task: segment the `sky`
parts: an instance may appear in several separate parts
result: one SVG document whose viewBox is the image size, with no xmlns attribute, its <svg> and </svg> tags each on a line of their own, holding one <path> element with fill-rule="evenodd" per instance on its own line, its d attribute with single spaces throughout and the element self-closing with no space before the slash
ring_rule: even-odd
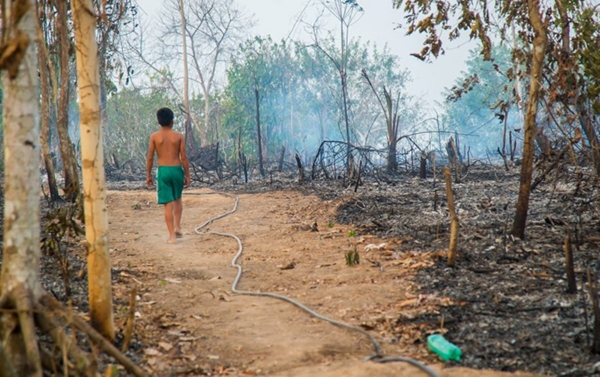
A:
<svg viewBox="0 0 600 377">
<path fill-rule="evenodd" d="M 432 107 L 443 99 L 441 93 L 444 89 L 453 85 L 463 69 L 465 56 L 468 56 L 468 50 L 476 47 L 474 43 L 460 45 L 444 44 L 446 53 L 430 63 L 424 62 L 408 54 L 421 51 L 424 36 L 420 35 L 408 37 L 403 29 L 398 29 L 398 24 L 403 21 L 402 12 L 392 8 L 392 0 L 356 0 L 365 11 L 360 20 L 350 28 L 350 37 L 359 37 L 364 41 L 370 40 L 382 48 L 386 43 L 391 53 L 400 57 L 400 64 L 410 72 L 412 80 L 407 86 L 410 94 L 420 99 L 425 106 Z M 302 25 L 298 20 L 303 16 L 307 22 L 312 21 L 311 6 L 306 6 L 316 0 L 237 0 L 238 4 L 245 9 L 248 15 L 252 15 L 256 24 L 249 35 L 269 35 L 276 41 L 290 37 L 301 40 L 306 37 Z M 161 8 L 162 0 L 137 0 L 143 12 L 152 17 L 158 15 Z"/>
</svg>

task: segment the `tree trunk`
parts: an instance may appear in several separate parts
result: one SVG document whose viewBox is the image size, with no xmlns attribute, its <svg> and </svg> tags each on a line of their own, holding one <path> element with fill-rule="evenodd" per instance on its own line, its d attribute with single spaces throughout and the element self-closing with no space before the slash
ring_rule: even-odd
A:
<svg viewBox="0 0 600 377">
<path fill-rule="evenodd" d="M 578 103 L 577 107 L 579 118 L 581 126 L 589 142 L 592 156 L 592 160 L 597 176 L 600 176 L 600 143 L 597 134 L 587 110 L 584 105 Z"/>
<path fill-rule="evenodd" d="M 261 125 L 260 120 L 260 105 L 259 92 L 258 88 L 255 88 L 256 115 L 257 135 L 258 158 L 259 162 L 259 168 L 261 176 L 265 176 L 264 168 L 263 164 L 262 145 Z"/>
<path fill-rule="evenodd" d="M 580 94 L 584 86 L 580 88 L 575 88 L 573 84 L 565 89 L 574 91 L 575 95 L 574 101 L 580 124 L 589 142 L 591 151 L 592 160 L 597 176 L 600 176 L 600 143 L 586 104 L 587 96 Z M 562 27 L 562 58 L 560 62 L 565 65 L 564 69 L 568 70 L 568 74 L 576 75 L 568 68 L 572 67 L 573 56 L 571 46 L 571 40 L 570 19 L 565 6 L 562 1 L 557 0 L 556 3 L 560 16 Z M 575 81 L 576 77 L 570 77 L 570 81 L 568 77 L 566 82 Z"/>
<path fill-rule="evenodd" d="M 525 231 L 530 195 L 530 190 L 532 178 L 534 153 L 534 142 L 536 131 L 536 120 L 542 71 L 547 43 L 547 38 L 545 26 L 543 23 L 539 8 L 539 0 L 528 0 L 528 8 L 530 20 L 536 35 L 533 41 L 532 64 L 530 78 L 530 87 L 525 119 L 523 149 L 523 154 L 520 179 L 520 187 L 515 216 L 512 229 L 512 234 L 522 239 L 525 237 Z"/>
<path fill-rule="evenodd" d="M 388 146 L 387 166 L 388 172 L 393 173 L 397 172 L 397 149 L 398 127 L 398 115 L 394 114 L 392 94 L 384 86 L 383 90 L 386 103 L 386 108 L 385 106 L 387 128 Z"/>
<path fill-rule="evenodd" d="M 388 172 L 392 174 L 397 172 L 397 166 L 398 168 L 397 159 L 397 144 L 396 139 L 391 139 L 390 138 L 388 147 L 387 164 L 387 168 Z"/>
<path fill-rule="evenodd" d="M 183 64 L 183 96 L 184 106 L 186 114 L 185 125 L 185 133 L 186 147 L 188 150 L 188 154 L 193 156 L 195 152 L 195 141 L 193 133 L 192 121 L 189 100 L 189 78 L 187 44 L 186 21 L 184 10 L 183 0 L 179 0 L 179 9 L 181 22 L 182 34 Z"/>
<path fill-rule="evenodd" d="M 350 138 L 350 128 L 349 123 L 347 91 L 347 85 L 346 74 L 344 70 L 340 71 L 342 89 L 343 103 L 343 110 L 345 126 L 347 147 L 346 150 L 347 171 L 348 175 L 351 169 L 350 162 L 351 149 Z"/>
<path fill-rule="evenodd" d="M 68 111 L 70 95 L 70 71 L 69 67 L 70 53 L 70 38 L 68 30 L 67 13 L 67 5 L 66 1 L 57 1 L 57 21 L 56 25 L 60 48 L 60 90 L 57 113 L 57 127 L 60 145 L 60 149 L 63 165 L 63 172 L 65 181 L 64 188 L 65 199 L 72 202 L 76 200 L 79 194 L 79 181 L 77 165 L 68 131 Z"/>
<path fill-rule="evenodd" d="M 92 0 L 74 0 L 72 4 L 73 12 L 74 32 L 76 44 L 77 80 L 79 95 L 81 142 L 84 191 L 84 203 L 87 247 L 88 251 L 88 274 L 90 313 L 92 326 L 108 339 L 114 342 L 115 336 L 113 319 L 110 262 L 107 233 L 108 227 L 107 213 L 105 199 L 106 195 L 101 120 L 98 51 L 95 37 L 96 21 Z"/>
<path fill-rule="evenodd" d="M 205 91 L 204 96 L 204 128 L 201 132 L 200 137 L 202 145 L 208 145 L 208 132 L 210 124 L 210 109 L 211 105 L 210 100 L 210 93 L 207 91 Z M 215 132 L 214 134 L 213 132 L 213 141 L 215 140 L 214 137 Z"/>
<path fill-rule="evenodd" d="M 48 51 L 40 46 L 38 48 L 38 59 L 40 63 L 39 70 L 41 86 L 41 133 L 40 138 L 41 150 L 48 181 L 48 185 L 51 203 L 58 201 L 60 197 L 55 176 L 55 172 L 50 150 L 51 136 L 50 108 L 49 103 L 50 99 L 48 66 L 45 63 L 49 58 L 46 53 Z M 43 8 L 39 7 L 39 19 L 45 16 Z M 41 29 L 38 32 L 40 42 L 44 40 Z"/>
<path fill-rule="evenodd" d="M 4 197 L 3 257 L 0 284 L 4 309 L 13 309 L 0 311 L 0 333 L 7 358 L 13 364 L 1 372 L 8 374 L 12 372 L 20 376 L 42 376 L 40 353 L 37 343 L 33 315 L 33 306 L 42 293 L 38 272 L 40 265 L 40 221 L 39 198 L 40 194 L 39 173 L 40 156 L 38 84 L 37 69 L 38 65 L 35 42 L 37 37 L 35 4 L 34 0 L 4 0 L 3 31 L 7 37 L 2 47 L 8 52 L 13 48 L 17 51 L 7 58 L 2 68 L 3 112 L 5 150 L 5 175 L 6 183 Z M 15 7 L 24 13 L 11 12 Z M 24 49 L 23 55 L 19 56 L 19 49 Z"/>
<path fill-rule="evenodd" d="M 107 111 L 108 94 L 106 84 L 106 70 L 104 62 L 106 62 L 106 42 L 104 42 L 99 44 L 98 58 L 100 63 L 99 67 L 100 83 L 100 104 L 101 112 L 102 128 L 105 132 L 104 137 L 104 141 L 107 148 L 106 154 L 115 157 L 114 147 L 111 141 L 113 140 L 110 133 L 111 129 L 109 126 L 108 109 Z M 118 162 L 115 158 L 115 167 L 118 168 Z"/>
</svg>

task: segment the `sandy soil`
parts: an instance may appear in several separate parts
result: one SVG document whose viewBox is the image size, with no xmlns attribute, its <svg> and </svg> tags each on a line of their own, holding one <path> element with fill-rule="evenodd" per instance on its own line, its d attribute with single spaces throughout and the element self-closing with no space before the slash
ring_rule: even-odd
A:
<svg viewBox="0 0 600 377">
<path fill-rule="evenodd" d="M 155 194 L 150 191 L 114 191 L 109 193 L 110 233 L 111 254 L 114 270 L 116 306 L 125 310 L 131 290 L 136 287 L 138 299 L 133 349 L 144 355 L 143 367 L 157 376 L 189 375 L 276 376 L 306 377 L 311 376 L 427 376 L 423 372 L 405 363 L 376 364 L 362 360 L 373 353 L 373 346 L 364 335 L 339 328 L 316 319 L 289 304 L 271 298 L 235 295 L 230 288 L 237 272 L 230 264 L 239 247 L 234 239 L 212 234 L 197 235 L 193 228 L 233 207 L 235 199 L 207 190 L 191 190 L 184 194 L 183 238 L 175 245 L 169 245 L 161 207 L 155 204 Z M 367 330 L 380 342 L 384 355 L 411 357 L 429 365 L 441 376 L 509 376 L 505 373 L 467 370 L 454 363 L 443 364 L 425 348 L 425 338 L 429 333 L 443 329 L 424 326 L 407 328 L 403 334 L 388 333 L 383 324 L 394 320 L 405 311 L 434 310 L 449 303 L 447 298 L 423 294 L 412 278 L 417 270 L 431 262 L 432 255 L 423 256 L 404 252 L 391 258 L 401 240 L 382 240 L 366 235 L 351 237 L 354 229 L 334 223 L 335 211 L 340 202 L 328 201 L 290 191 L 239 195 L 239 206 L 236 212 L 209 225 L 203 232 L 235 233 L 242 241 L 244 249 L 240 261 L 245 269 L 238 289 L 279 293 L 295 299 L 324 315 Z M 356 248 L 361 257 L 361 264 L 351 267 L 346 265 L 345 254 Z M 512 376 L 534 376 L 526 373 L 517 373 Z"/>
</svg>

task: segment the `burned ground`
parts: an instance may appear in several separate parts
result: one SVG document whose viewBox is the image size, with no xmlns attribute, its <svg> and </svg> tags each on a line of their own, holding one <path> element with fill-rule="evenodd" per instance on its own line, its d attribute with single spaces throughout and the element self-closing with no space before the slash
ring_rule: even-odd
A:
<svg viewBox="0 0 600 377">
<path fill-rule="evenodd" d="M 384 180 L 365 179 L 357 190 L 342 181 L 310 181 L 298 186 L 293 172 L 276 174 L 267 179 L 235 184 L 229 180 L 199 187 L 206 193 L 226 192 L 241 196 L 255 218 L 245 214 L 227 226 L 240 232 L 249 245 L 243 264 L 251 271 L 241 280 L 252 289 L 284 292 L 334 317 L 367 330 L 379 339 L 387 352 L 413 357 L 429 364 L 438 360 L 425 349 L 426 335 L 439 331 L 462 348 L 464 357 L 459 365 L 472 368 L 566 376 L 588 376 L 600 374 L 600 357 L 590 351 L 593 321 L 586 274 L 588 266 L 593 275 L 599 266 L 597 253 L 600 228 L 597 182 L 591 176 L 566 172 L 551 182 L 542 183 L 532 194 L 526 241 L 510 236 L 519 176 L 500 167 L 481 166 L 453 186 L 460 224 L 459 251 L 456 268 L 446 266 L 449 225 L 444 184 L 432 178 L 423 180 L 410 175 L 388 177 Z M 237 300 L 227 288 L 232 277 L 226 260 L 233 250 L 216 239 L 195 242 L 189 230 L 180 256 L 157 245 L 161 235 L 160 208 L 153 204 L 153 193 L 145 189 L 140 179 L 110 181 L 109 209 L 111 213 L 111 240 L 116 320 L 119 327 L 124 323 L 130 289 L 136 285 L 140 300 L 136 334 L 127 356 L 157 375 L 278 375 L 284 371 L 314 365 L 336 365 L 349 357 L 355 361 L 370 352 L 363 340 L 356 348 L 347 336 L 331 335 L 321 352 L 304 351 L 303 357 L 268 362 L 268 348 L 245 349 L 232 353 L 228 339 L 210 322 L 224 314 L 218 305 L 233 305 Z M 67 296 L 56 255 L 44 255 L 42 272 L 44 286 L 59 299 L 85 314 L 87 293 L 83 250 L 78 240 L 66 238 L 63 246 L 69 261 L 70 292 Z M 566 294 L 565 266 L 563 244 L 568 234 L 574 246 L 578 294 Z M 286 329 L 294 339 L 326 330 L 294 330 L 298 323 L 314 324 L 296 313 L 279 310 L 277 321 L 293 321 Z M 209 213 L 202 213 L 211 201 L 187 198 L 187 229 L 205 220 Z M 361 266 L 349 267 L 344 264 L 344 252 L 354 246 L 361 256 Z M 199 267 L 186 262 L 188 253 L 202 255 Z M 316 232 L 303 230 L 302 224 L 318 223 Z M 162 261 L 156 250 L 176 259 L 172 262 Z M 260 244 L 265 238 L 274 240 L 268 247 Z M 253 317 L 245 316 L 244 321 L 252 328 Z M 237 312 L 249 304 L 239 300 Z M 293 261 L 295 269 L 281 270 Z M 198 314 L 184 314 L 196 306 Z M 185 298 L 197 290 L 191 302 Z M 150 225 L 147 215 L 157 220 Z M 201 324 L 187 322 L 201 318 Z"/>
</svg>

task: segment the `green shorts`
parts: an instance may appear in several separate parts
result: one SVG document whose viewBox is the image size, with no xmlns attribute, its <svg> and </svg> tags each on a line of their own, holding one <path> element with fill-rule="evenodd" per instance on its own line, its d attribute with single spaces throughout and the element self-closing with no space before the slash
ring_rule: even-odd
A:
<svg viewBox="0 0 600 377">
<path fill-rule="evenodd" d="M 182 166 L 158 166 L 156 179 L 157 183 L 157 192 L 158 204 L 165 204 L 176 200 L 182 197 L 182 194 L 184 182 L 184 172 Z"/>
</svg>

